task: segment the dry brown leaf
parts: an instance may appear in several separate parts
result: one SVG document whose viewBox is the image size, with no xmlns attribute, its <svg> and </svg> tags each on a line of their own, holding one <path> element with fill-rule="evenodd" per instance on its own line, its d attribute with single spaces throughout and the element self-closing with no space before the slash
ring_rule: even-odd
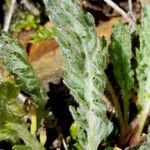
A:
<svg viewBox="0 0 150 150">
<path fill-rule="evenodd" d="M 123 21 L 123 18 L 121 17 L 115 17 L 113 18 L 112 18 L 108 21 L 102 23 L 98 25 L 96 29 L 98 37 L 99 36 L 100 37 L 105 36 L 106 40 L 109 42 L 110 42 L 110 38 L 113 25 L 117 23 L 115 22 L 122 21 Z"/>
<path fill-rule="evenodd" d="M 43 81 L 47 88 L 49 82 L 55 83 L 59 83 L 60 80 L 63 76 L 63 67 L 64 61 L 60 53 L 57 42 L 54 40 L 45 40 L 34 44 L 30 47 L 29 54 L 29 59 L 33 67 L 37 73 L 39 78 Z"/>
<path fill-rule="evenodd" d="M 43 81 L 47 88 L 49 82 L 55 83 L 59 83 L 60 79 L 63 78 L 63 67 L 64 61 L 60 53 L 59 46 L 55 40 L 54 39 L 52 40 L 46 40 L 42 41 L 32 44 L 29 48 L 29 60 L 37 73 L 39 78 Z M 104 36 L 105 36 L 108 41 L 110 41 L 110 36 L 112 28 L 112 27 L 117 21 L 123 19 L 120 17 L 115 17 L 117 18 L 113 18 L 106 22 L 101 23 L 96 29 L 97 33 L 97 35 L 101 37 Z M 21 34 L 19 37 L 25 46 L 27 45 L 27 41 L 31 35 L 31 33 L 21 33 Z"/>
</svg>

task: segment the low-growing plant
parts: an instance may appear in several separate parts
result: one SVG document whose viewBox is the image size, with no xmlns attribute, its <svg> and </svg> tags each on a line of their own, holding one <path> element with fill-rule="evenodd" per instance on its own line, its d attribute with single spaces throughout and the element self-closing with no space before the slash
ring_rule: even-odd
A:
<svg viewBox="0 0 150 150">
<path fill-rule="evenodd" d="M 139 36 L 140 47 L 137 46 L 135 54 L 132 51 L 136 48 L 132 46 L 132 36 L 129 27 L 122 23 L 118 23 L 112 28 L 111 42 L 108 47 L 104 38 L 98 38 L 96 34 L 93 17 L 89 13 L 85 12 L 80 8 L 75 0 L 66 1 L 52 0 L 44 0 L 50 19 L 55 26 L 56 30 L 56 39 L 60 45 L 62 54 L 67 61 L 64 70 L 64 82 L 69 88 L 71 93 L 79 104 L 77 109 L 70 107 L 70 110 L 76 123 L 79 128 L 78 134 L 75 139 L 82 149 L 90 150 L 94 150 L 98 149 L 99 144 L 104 142 L 106 139 L 116 126 L 107 115 L 107 101 L 104 101 L 106 88 L 109 91 L 112 98 L 112 103 L 115 109 L 115 118 L 118 118 L 120 127 L 120 131 L 118 134 L 118 145 L 123 147 L 138 143 L 140 140 L 147 117 L 150 109 L 149 102 L 149 53 L 150 22 L 149 24 L 150 16 L 150 4 L 146 5 L 142 10 L 141 23 L 137 28 L 136 34 L 140 35 Z M 113 64 L 113 74 L 116 85 L 113 84 L 114 81 L 110 81 L 111 78 L 108 73 L 106 77 L 105 70 L 108 64 Z M 135 108 L 139 111 L 132 116 L 130 107 L 134 100 Z M 131 60 L 133 61 L 138 65 L 131 66 Z M 137 100 L 132 96 L 136 93 L 137 95 Z M 115 89 L 117 85 L 117 92 Z"/>
<path fill-rule="evenodd" d="M 18 40 L 12 38 L 8 33 L 2 32 L 0 38 L 0 64 L 1 68 L 0 83 L 0 131 L 0 140 L 11 140 L 14 144 L 13 149 L 17 150 L 22 149 L 33 149 L 44 150 L 43 142 L 41 143 L 36 139 L 37 131 L 41 125 L 43 118 L 47 115 L 44 109 L 46 100 L 47 98 L 45 90 L 36 76 L 31 66 L 28 61 L 26 50 L 23 48 Z M 17 98 L 20 92 L 23 92 L 30 96 L 27 99 L 23 101 L 18 101 Z M 29 114 L 30 121 L 31 119 L 30 131 L 28 131 L 28 127 L 25 119 Z M 43 133 L 45 132 L 44 129 L 41 138 L 45 138 Z M 20 139 L 25 143 L 21 145 Z"/>
<path fill-rule="evenodd" d="M 74 121 L 70 129 L 71 136 L 76 142 L 73 147 L 79 150 L 118 149 L 118 147 L 130 149 L 149 150 L 149 130 L 147 135 L 147 140 L 142 143 L 145 136 L 143 134 L 145 125 L 149 125 L 147 118 L 149 114 L 150 104 L 149 94 L 150 90 L 149 76 L 150 64 L 150 4 L 148 4 L 142 9 L 141 22 L 137 27 L 135 34 L 139 39 L 139 46 L 133 44 L 134 37 L 130 32 L 130 28 L 126 25 L 120 22 L 113 27 L 112 31 L 110 44 L 108 44 L 104 37 L 99 38 L 96 33 L 94 20 L 91 14 L 83 11 L 75 0 L 44 0 L 50 20 L 54 24 L 55 37 L 60 45 L 62 55 L 67 60 L 64 69 L 64 82 L 69 88 L 78 105 L 77 109 L 70 105 L 70 110 L 73 117 Z M 40 132 L 40 141 L 37 140 L 37 131 L 41 126 L 42 120 L 47 116 L 47 112 L 44 111 L 46 96 L 45 90 L 38 79 L 27 59 L 27 54 L 20 44 L 18 40 L 12 38 L 8 33 L 2 32 L 0 38 L 0 62 L 1 66 L 0 87 L 0 140 L 5 140 L 10 139 L 13 143 L 13 149 L 19 150 L 27 149 L 36 150 L 43 150 L 46 139 L 45 131 Z M 18 101 L 16 97 L 22 92 L 28 95 L 28 99 L 23 102 Z M 28 127 L 24 117 L 28 115 L 31 121 Z"/>
<path fill-rule="evenodd" d="M 14 32 L 21 32 L 23 30 L 35 30 L 39 28 L 40 24 L 40 20 L 39 16 L 36 16 L 30 13 L 26 12 L 20 12 L 18 17 L 16 17 L 18 18 L 14 20 L 12 25 L 11 26 L 11 31 Z"/>
<path fill-rule="evenodd" d="M 44 25 L 46 26 L 41 26 L 37 29 L 36 33 L 31 36 L 31 40 L 30 41 L 31 43 L 35 43 L 43 40 L 53 39 L 54 35 L 55 35 L 55 31 L 53 27 L 51 27 Z"/>
</svg>

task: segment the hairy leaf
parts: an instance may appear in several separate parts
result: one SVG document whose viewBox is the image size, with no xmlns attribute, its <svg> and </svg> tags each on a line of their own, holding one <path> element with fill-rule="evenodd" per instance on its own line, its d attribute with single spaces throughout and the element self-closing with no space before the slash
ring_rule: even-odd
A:
<svg viewBox="0 0 150 150">
<path fill-rule="evenodd" d="M 45 103 L 46 98 L 46 94 L 45 90 L 41 84 L 39 80 L 36 76 L 31 65 L 29 64 L 27 56 L 26 51 L 21 45 L 17 39 L 13 39 L 8 33 L 2 32 L 0 38 L 0 62 L 3 67 L 5 67 L 10 74 L 14 75 L 16 81 L 18 85 L 20 85 L 22 91 L 23 91 L 29 94 L 34 102 L 38 105 L 40 113 L 40 115 L 42 114 Z"/>
<path fill-rule="evenodd" d="M 124 114 L 125 120 L 128 120 L 129 106 L 129 100 L 131 96 L 131 90 L 133 87 L 134 80 L 133 79 L 133 72 L 131 69 L 131 60 L 132 56 L 131 45 L 131 37 L 129 32 L 129 28 L 122 23 L 117 23 L 113 28 L 111 38 L 111 42 L 109 48 L 109 53 L 112 59 L 114 75 L 116 79 L 116 80 L 120 87 L 123 100 L 124 110 Z"/>
<path fill-rule="evenodd" d="M 13 146 L 13 149 L 17 150 L 21 149 L 25 149 L 29 150 L 27 149 L 33 150 L 37 149 L 38 150 L 45 150 L 45 149 L 42 144 L 40 144 L 36 138 L 37 137 L 35 137 L 30 133 L 25 125 L 26 124 L 20 124 L 19 122 L 17 123 L 7 121 L 5 124 L 4 123 L 0 129 L 0 140 L 9 140 L 7 139 L 14 141 L 15 141 L 17 138 L 19 142 L 19 139 L 22 139 L 24 141 L 25 145 L 24 144 L 20 145 L 17 145 Z"/>
<path fill-rule="evenodd" d="M 144 103 L 147 101 L 149 101 L 150 103 L 149 93 L 150 95 L 150 60 L 149 62 L 150 54 L 150 20 L 150 4 L 146 6 L 142 12 L 141 23 L 142 24 L 138 27 L 138 31 L 140 38 L 140 48 L 136 50 L 136 55 L 138 66 L 136 70 L 138 82 L 139 82 L 139 101 L 140 105 L 146 104 Z"/>
<path fill-rule="evenodd" d="M 28 130 L 26 126 L 22 124 L 12 123 L 8 122 L 7 124 L 6 122 L 6 126 L 7 128 L 12 130 L 15 131 L 18 136 L 23 140 L 26 145 L 24 146 L 30 148 L 32 150 L 36 150 L 34 149 L 39 150 L 45 150 L 45 149 L 38 141 Z M 18 145 L 17 147 L 16 145 L 14 148 L 16 147 L 16 150 L 17 150 Z"/>
<path fill-rule="evenodd" d="M 148 4 L 142 9 L 141 23 L 138 27 L 138 29 L 140 45 L 139 49 L 136 50 L 136 56 L 138 67 L 137 65 L 136 73 L 139 86 L 138 93 L 138 94 L 139 114 L 137 115 L 138 129 L 132 139 L 132 141 L 139 139 L 140 136 L 144 127 L 147 117 L 149 113 L 150 107 L 150 60 L 149 62 L 150 58 L 150 4 Z"/>
<path fill-rule="evenodd" d="M 96 150 L 100 142 L 109 135 L 112 130 L 112 125 L 108 119 L 106 115 L 106 107 L 102 99 L 103 94 L 105 86 L 105 79 L 106 79 L 104 71 L 106 67 L 107 61 L 107 54 L 106 43 L 104 39 L 100 40 L 96 35 L 93 17 L 88 13 L 84 13 L 74 0 L 68 0 L 70 1 L 62 0 L 44 0 L 46 5 L 50 20 L 52 21 L 56 28 L 56 37 L 61 47 L 61 51 L 63 55 L 66 59 L 67 63 L 65 67 L 64 80 L 65 84 L 70 88 L 71 93 L 79 104 L 79 106 L 77 109 L 70 107 L 71 112 L 75 121 L 80 127 L 80 131 L 78 135 L 78 140 L 83 149 L 90 150 Z"/>
<path fill-rule="evenodd" d="M 2 123 L 6 121 L 11 121 L 9 120 L 14 121 L 19 120 L 18 117 L 20 117 L 24 115 L 26 113 L 23 110 L 22 106 L 20 106 L 16 100 L 16 98 L 18 95 L 20 91 L 20 87 L 17 86 L 15 80 L 11 77 L 7 77 L 1 76 L 0 85 L 0 116 L 1 120 L 0 118 L 0 123 Z"/>
</svg>

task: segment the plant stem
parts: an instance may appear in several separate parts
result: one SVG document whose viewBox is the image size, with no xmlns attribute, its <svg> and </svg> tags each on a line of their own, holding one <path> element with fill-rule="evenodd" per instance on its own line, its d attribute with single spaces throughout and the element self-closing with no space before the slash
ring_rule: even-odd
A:
<svg viewBox="0 0 150 150">
<path fill-rule="evenodd" d="M 135 26 L 135 22 L 127 15 L 127 13 L 116 4 L 111 0 L 103 0 L 109 5 L 120 14 L 125 18 L 125 21 L 126 19 L 129 23 L 130 24 L 134 27 Z"/>
<path fill-rule="evenodd" d="M 144 0 L 137 0 L 138 3 L 139 1 L 142 7 L 144 6 Z"/>
<path fill-rule="evenodd" d="M 16 0 L 11 0 L 10 7 L 9 6 L 9 11 L 6 13 L 5 11 L 6 14 L 4 19 L 4 23 L 3 30 L 7 32 L 9 29 L 10 24 L 13 13 L 15 8 L 16 2 Z"/>
<path fill-rule="evenodd" d="M 17 97 L 19 102 L 24 103 L 27 99 L 28 98 L 23 95 L 24 94 L 19 93 L 18 97 Z"/>
<path fill-rule="evenodd" d="M 143 130 L 146 120 L 150 110 L 150 101 L 148 101 L 145 105 L 141 111 L 138 115 L 136 121 L 138 125 L 138 128 L 137 129 L 130 140 L 129 144 L 132 145 L 132 144 L 136 144 L 140 139 L 141 134 Z"/>
<path fill-rule="evenodd" d="M 37 122 L 36 109 L 35 107 L 31 106 L 31 112 L 30 110 L 31 120 L 31 125 L 30 130 L 32 135 L 36 135 L 37 126 Z"/>
<path fill-rule="evenodd" d="M 108 81 L 108 85 L 111 96 L 113 100 L 113 102 L 115 106 L 118 118 L 120 123 L 121 137 L 125 134 L 127 127 L 127 125 L 124 120 L 123 117 L 121 110 L 120 105 L 118 101 L 118 97 L 116 95 L 111 83 L 109 82 L 111 81 Z"/>
<path fill-rule="evenodd" d="M 47 138 L 46 134 L 46 130 L 42 129 L 41 128 L 39 139 L 40 137 L 40 143 L 44 146 L 46 142 Z"/>
<path fill-rule="evenodd" d="M 123 100 L 123 106 L 124 112 L 123 110 L 124 117 L 124 121 L 125 121 L 127 126 L 128 126 L 129 118 L 129 98 L 126 94 L 125 96 L 122 96 Z"/>
<path fill-rule="evenodd" d="M 62 141 L 64 149 L 67 150 L 68 150 L 68 148 L 64 138 L 63 139 Z"/>
<path fill-rule="evenodd" d="M 128 0 L 128 3 L 129 11 L 132 12 L 132 0 Z"/>
</svg>

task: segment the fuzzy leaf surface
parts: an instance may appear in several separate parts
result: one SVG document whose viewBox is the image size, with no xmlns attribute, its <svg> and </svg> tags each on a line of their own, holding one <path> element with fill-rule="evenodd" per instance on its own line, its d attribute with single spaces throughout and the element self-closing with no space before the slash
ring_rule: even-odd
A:
<svg viewBox="0 0 150 150">
<path fill-rule="evenodd" d="M 136 56 L 138 65 L 136 71 L 137 77 L 139 84 L 139 105 L 141 105 L 144 109 L 144 107 L 148 107 L 147 104 L 150 106 L 150 60 L 150 24 L 150 4 L 149 4 L 145 6 L 142 12 L 141 23 L 142 24 L 138 26 L 138 31 L 140 38 L 140 47 L 136 52 Z"/>
<path fill-rule="evenodd" d="M 138 108 L 139 112 L 137 116 L 138 129 L 132 137 L 130 141 L 132 142 L 130 143 L 134 143 L 138 140 L 139 140 L 141 135 L 149 113 L 150 107 L 150 60 L 149 62 L 150 58 L 150 4 L 148 4 L 143 7 L 141 15 L 141 24 L 137 27 L 137 31 L 139 34 L 139 40 L 140 44 L 139 49 L 136 49 L 136 56 L 137 64 L 136 73 L 138 84 L 138 99 L 137 104 L 138 102 Z"/>
<path fill-rule="evenodd" d="M 109 48 L 109 53 L 111 57 L 113 65 L 113 69 L 115 78 L 121 89 L 122 99 L 123 97 L 124 112 L 124 116 L 127 121 L 128 119 L 129 105 L 129 101 L 131 94 L 131 90 L 133 87 L 134 82 L 133 77 L 133 72 L 131 69 L 131 61 L 132 57 L 131 44 L 131 38 L 130 34 L 129 29 L 127 26 L 122 23 L 117 23 L 113 28 L 112 30 L 111 41 Z"/>
<path fill-rule="evenodd" d="M 7 128 L 12 130 L 16 132 L 16 133 L 24 142 L 26 144 L 24 148 L 23 144 L 21 147 L 25 149 L 26 148 L 28 147 L 28 149 L 35 150 L 35 149 L 40 150 L 45 150 L 45 149 L 42 144 L 40 144 L 36 138 L 30 133 L 25 125 L 16 123 L 12 123 L 8 122 L 7 124 L 6 122 L 6 126 Z M 19 149 L 20 146 L 14 146 L 14 150 L 16 147 L 16 150 Z"/>
<path fill-rule="evenodd" d="M 8 33 L 2 32 L 0 38 L 0 62 L 3 67 L 12 75 L 14 76 L 17 83 L 21 88 L 21 90 L 30 95 L 33 102 L 37 104 L 39 108 L 43 110 L 45 103 L 46 97 L 46 93 L 44 88 L 41 84 L 39 80 L 36 76 L 31 65 L 29 64 L 27 56 L 26 51 L 21 45 L 17 39 L 13 39 Z M 42 114 L 42 111 L 39 113 Z"/>
<path fill-rule="evenodd" d="M 78 136 L 78 141 L 82 148 L 88 150 L 97 150 L 99 143 L 109 135 L 112 130 L 112 124 L 108 119 L 106 115 L 106 107 L 102 99 L 103 94 L 105 86 L 105 81 L 106 79 L 104 71 L 106 67 L 107 63 L 107 54 L 106 41 L 103 39 L 100 40 L 97 36 L 95 30 L 93 17 L 88 13 L 84 13 L 83 11 L 74 0 L 68 0 L 70 1 L 62 0 L 44 0 L 46 5 L 49 17 L 52 22 L 56 28 L 56 38 L 60 45 L 62 54 L 67 61 L 67 63 L 64 69 L 64 82 L 70 89 L 71 94 L 74 96 L 75 100 L 79 103 L 79 107 L 76 109 L 70 106 L 70 110 L 76 123 L 79 125 L 80 129 Z"/>
</svg>

